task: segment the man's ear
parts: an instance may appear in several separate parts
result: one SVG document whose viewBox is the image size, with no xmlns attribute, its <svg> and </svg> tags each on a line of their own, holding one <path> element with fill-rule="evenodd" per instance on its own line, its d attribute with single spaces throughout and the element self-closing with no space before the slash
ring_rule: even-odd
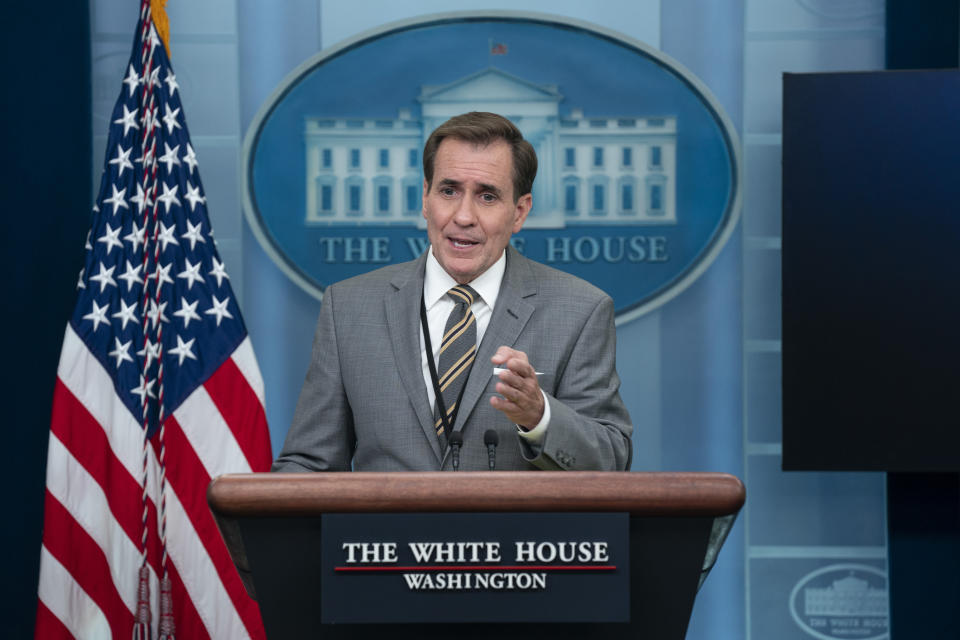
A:
<svg viewBox="0 0 960 640">
<path fill-rule="evenodd" d="M 425 177 L 423 182 L 422 195 L 422 214 L 425 219 L 427 218 L 427 201 L 429 185 Z"/>
<path fill-rule="evenodd" d="M 528 193 L 519 198 L 515 206 L 515 218 L 512 233 L 516 233 L 520 231 L 532 207 L 532 195 Z"/>
</svg>

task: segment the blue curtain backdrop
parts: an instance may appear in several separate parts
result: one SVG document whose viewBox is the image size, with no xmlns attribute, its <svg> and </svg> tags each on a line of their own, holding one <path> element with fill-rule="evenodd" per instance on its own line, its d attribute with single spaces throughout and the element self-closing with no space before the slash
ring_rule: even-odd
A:
<svg viewBox="0 0 960 640">
<path fill-rule="evenodd" d="M 785 72 L 882 69 L 885 40 L 883 0 L 768 0 L 609 0 L 602 2 L 516 0 L 510 3 L 458 2 L 455 9 L 535 11 L 579 19 L 620 31 L 662 50 L 692 71 L 714 94 L 739 132 L 745 176 L 742 223 L 710 268 L 683 293 L 659 309 L 618 328 L 620 369 L 636 426 L 635 470 L 719 470 L 746 479 L 748 504 L 696 603 L 689 639 L 810 638 L 790 613 L 790 592 L 814 571 L 848 561 L 885 569 L 886 558 L 882 477 L 878 474 L 783 473 L 780 469 L 779 293 L 780 75 Z M 25 518 L 21 530 L 7 529 L 13 571 L 3 580 L 5 619 L 13 622 L 11 637 L 29 637 L 33 621 L 49 403 L 62 332 L 71 305 L 94 184 L 100 177 L 109 114 L 123 75 L 138 6 L 137 0 L 96 0 L 48 15 L 26 6 L 7 26 L 2 58 L 11 76 L 3 109 L 10 129 L 5 147 L 19 170 L 3 178 L 7 207 L 4 255 L 21 311 L 5 313 L 4 337 L 16 340 L 7 350 L 33 377 L 9 366 L 5 386 L 15 398 L 11 450 L 23 458 L 5 466 L 6 485 L 17 481 L 13 510 Z M 210 0 L 203 2 L 169 1 L 173 60 L 204 178 L 213 225 L 252 337 L 265 381 L 274 450 L 281 444 L 305 373 L 318 303 L 286 278 L 262 250 L 242 218 L 239 169 L 243 138 L 254 115 L 284 77 L 304 60 L 342 39 L 393 20 L 452 10 L 449 2 L 366 0 Z M 30 216 L 33 235 L 24 235 L 21 216 Z"/>
</svg>

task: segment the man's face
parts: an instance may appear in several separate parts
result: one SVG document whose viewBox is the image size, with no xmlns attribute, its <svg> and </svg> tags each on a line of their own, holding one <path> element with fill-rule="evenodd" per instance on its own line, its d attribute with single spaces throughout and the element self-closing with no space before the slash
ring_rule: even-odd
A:
<svg viewBox="0 0 960 640">
<path fill-rule="evenodd" d="M 488 269 L 502 254 L 512 234 L 520 230 L 531 207 L 532 197 L 527 193 L 514 202 L 512 175 L 513 165 L 511 150 L 507 141 L 498 140 L 482 147 L 456 139 L 446 138 L 438 147 L 434 162 L 434 174 L 430 189 L 424 180 L 423 215 L 427 222 L 428 236 L 435 256 L 443 269 L 460 284 L 468 283 Z"/>
</svg>

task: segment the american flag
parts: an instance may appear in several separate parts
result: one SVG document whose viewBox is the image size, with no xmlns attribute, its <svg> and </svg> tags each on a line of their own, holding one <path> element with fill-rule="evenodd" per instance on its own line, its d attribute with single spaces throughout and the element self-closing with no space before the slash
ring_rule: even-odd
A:
<svg viewBox="0 0 960 640">
<path fill-rule="evenodd" d="M 228 472 L 268 471 L 272 457 L 263 404 L 263 384 L 229 279 L 214 244 L 198 169 L 183 113 L 178 83 L 152 16 L 149 0 L 143 0 L 131 56 L 111 120 L 104 171 L 79 279 L 77 306 L 66 328 L 55 389 L 49 443 L 36 638 L 174 637 L 187 638 L 264 638 L 258 607 L 244 590 L 208 508 L 204 494 L 212 477 Z M 166 24 L 166 15 L 157 15 L 157 24 Z"/>
</svg>

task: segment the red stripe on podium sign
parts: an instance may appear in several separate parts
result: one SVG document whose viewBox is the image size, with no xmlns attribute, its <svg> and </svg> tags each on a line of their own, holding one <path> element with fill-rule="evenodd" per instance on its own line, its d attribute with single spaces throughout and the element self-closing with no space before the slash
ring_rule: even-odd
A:
<svg viewBox="0 0 960 640">
<path fill-rule="evenodd" d="M 351 572 L 392 572 L 407 571 L 411 572 L 420 571 L 548 571 L 609 571 L 616 570 L 616 565 L 532 565 L 528 566 L 514 565 L 505 566 L 489 565 L 476 566 L 470 565 L 458 565 L 452 566 L 431 565 L 427 566 L 360 566 L 356 567 L 344 566 L 335 567 L 334 571 Z"/>
</svg>

